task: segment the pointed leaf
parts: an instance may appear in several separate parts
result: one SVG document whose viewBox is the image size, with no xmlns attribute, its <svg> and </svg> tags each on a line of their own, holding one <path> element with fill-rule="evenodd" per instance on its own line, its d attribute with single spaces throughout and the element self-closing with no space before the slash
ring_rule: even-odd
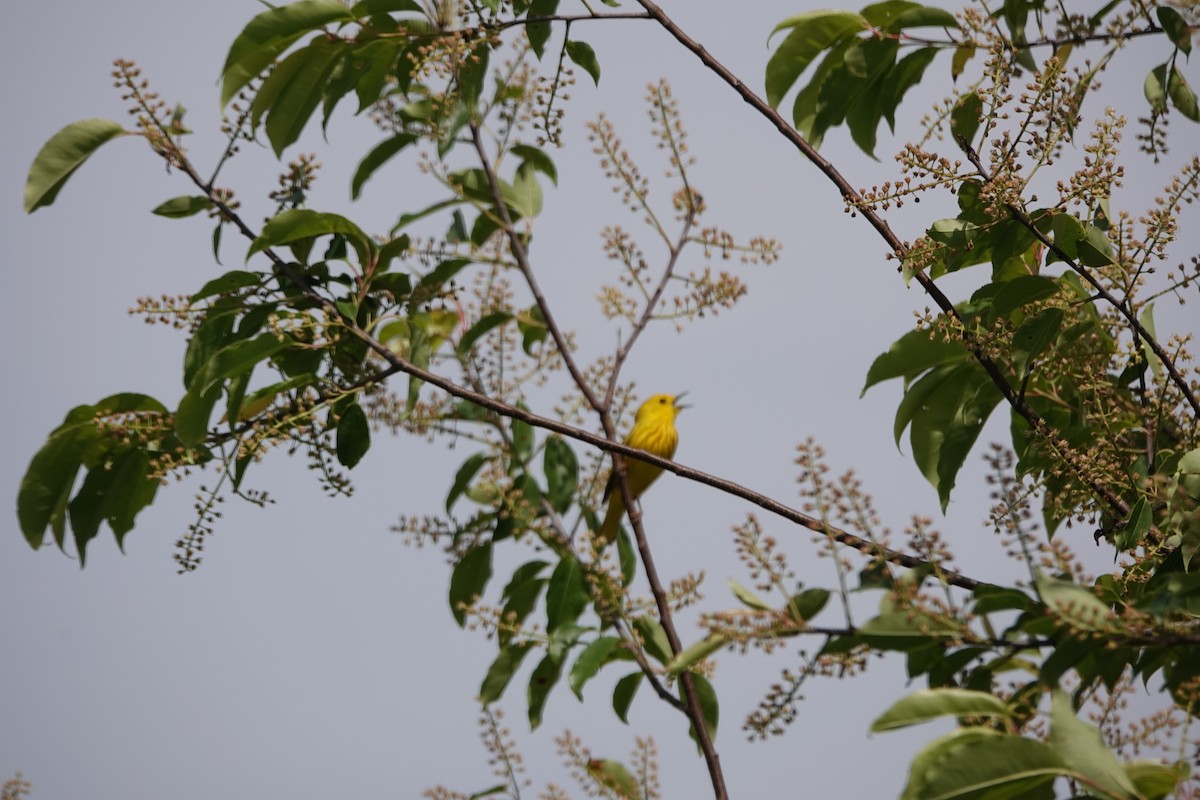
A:
<svg viewBox="0 0 1200 800">
<path fill-rule="evenodd" d="M 564 514 L 569 507 L 578 486 L 579 465 L 574 450 L 560 436 L 551 436 L 546 439 L 543 466 L 547 482 L 547 497 L 557 512 Z"/>
<path fill-rule="evenodd" d="M 541 725 L 544 708 L 550 692 L 560 679 L 562 670 L 562 660 L 546 655 L 535 669 L 530 679 L 527 692 L 528 708 L 528 714 L 531 730 L 534 730 Z"/>
<path fill-rule="evenodd" d="M 336 430 L 336 451 L 339 462 L 348 468 L 354 468 L 370 448 L 370 427 L 365 413 L 360 405 L 355 401 L 342 414 Z"/>
<path fill-rule="evenodd" d="M 346 53 L 347 46 L 344 42 L 320 38 L 288 57 L 288 61 L 295 59 L 299 62 L 286 72 L 286 83 L 279 88 L 267 112 L 265 129 L 268 138 L 277 157 L 299 138 L 304 128 L 322 101 L 328 80 L 339 61 Z"/>
<path fill-rule="evenodd" d="M 601 667 L 612 660 L 612 654 L 621 648 L 622 642 L 621 638 L 610 636 L 598 638 L 586 646 L 577 658 L 568 676 L 568 683 L 573 693 L 582 701 L 582 688 L 591 678 L 595 676 Z"/>
<path fill-rule="evenodd" d="M 479 699 L 482 704 L 487 705 L 500 699 L 526 655 L 533 649 L 532 643 L 523 641 L 502 648 L 490 666 L 480 688 Z"/>
<path fill-rule="evenodd" d="M 320 212 L 302 208 L 284 211 L 267 222 L 259 236 L 251 245 L 247 254 L 247 260 L 255 254 L 271 247 L 326 235 L 343 235 L 354 245 L 361 263 L 370 263 L 370 253 L 374 248 L 374 243 L 355 223 L 337 214 Z"/>
<path fill-rule="evenodd" d="M 576 40 L 569 40 L 565 45 L 567 55 L 573 62 L 585 70 L 593 79 L 597 87 L 600 79 L 600 67 L 594 50 L 589 44 Z"/>
<path fill-rule="evenodd" d="M 449 602 L 453 616 L 461 627 L 465 625 L 465 607 L 472 605 L 483 592 L 492 574 L 492 545 L 488 543 L 473 548 L 456 564 L 452 572 L 449 593 Z"/>
<path fill-rule="evenodd" d="M 916 800 L 923 798 L 983 797 L 986 790 L 989 797 L 1019 798 L 1023 800 L 1048 800 L 1053 797 L 1052 784 L 1055 778 L 1067 771 L 1066 766 L 1054 750 L 1042 742 L 1015 736 L 1006 736 L 986 729 L 966 728 L 936 740 L 922 750 L 913 760 L 907 784 L 901 796 L 902 800 Z"/>
<path fill-rule="evenodd" d="M 1176 9 L 1163 5 L 1156 7 L 1156 14 L 1163 29 L 1176 47 L 1186 54 L 1190 54 L 1191 48 L 1191 38 L 1192 32 L 1187 23 Z"/>
<path fill-rule="evenodd" d="M 960 717 L 995 717 L 1007 719 L 1013 715 L 1004 702 L 989 693 L 950 688 L 917 691 L 895 703 L 872 723 L 870 729 L 872 733 L 897 729 L 947 716 Z"/>
<path fill-rule="evenodd" d="M 1059 754 L 1068 767 L 1085 777 L 1089 785 L 1098 787 L 1113 798 L 1133 798 L 1139 795 L 1136 788 L 1110 749 L 1104 742 L 1099 728 L 1077 718 L 1067 693 L 1057 688 L 1052 695 L 1049 743 Z"/>
<path fill-rule="evenodd" d="M 612 701 L 613 709 L 621 721 L 628 724 L 627 714 L 644 676 L 643 672 L 634 672 L 619 680 L 614 688 Z"/>
<path fill-rule="evenodd" d="M 305 33 L 321 29 L 331 22 L 349 21 L 354 18 L 347 8 L 336 0 L 302 0 L 263 12 L 250 21 L 232 44 L 222 71 L 221 108 L 225 107 L 241 89 L 258 75 Z"/>
<path fill-rule="evenodd" d="M 645 651 L 661 663 L 666 664 L 672 659 L 672 651 L 664 629 L 657 619 L 643 616 L 634 619 L 633 626 L 641 638 Z"/>
<path fill-rule="evenodd" d="M 127 132 L 119 123 L 104 119 L 88 119 L 69 124 L 49 139 L 34 158 L 27 177 L 24 192 L 24 211 L 29 213 L 53 203 L 58 193 L 69 178 L 101 145 Z"/>
<path fill-rule="evenodd" d="M 868 28 L 868 22 L 858 13 L 842 11 L 813 11 L 793 16 L 778 24 L 771 34 L 790 29 L 790 32 L 768 61 L 765 82 L 768 103 L 775 108 L 791 87 L 812 61 L 824 51 L 833 47 L 842 40 Z"/>
<path fill-rule="evenodd" d="M 728 637 L 722 634 L 714 633 L 683 650 L 668 663 L 665 667 L 668 674 L 674 676 L 686 671 L 729 643 Z"/>
<path fill-rule="evenodd" d="M 697 673 L 689 673 L 686 677 L 692 681 L 699 706 L 710 740 L 716 740 L 719 718 L 719 708 L 718 699 L 714 688 L 707 678 Z M 679 690 L 680 700 L 686 702 L 681 679 Z M 689 725 L 689 734 L 694 741 L 698 741 L 693 727 Z"/>
<path fill-rule="evenodd" d="M 384 141 L 371 150 L 362 160 L 359 164 L 352 179 L 351 189 L 352 199 L 358 199 L 364 184 L 383 164 L 409 145 L 416 141 L 416 135 L 404 133 L 396 135 Z"/>
<path fill-rule="evenodd" d="M 755 610 L 766 611 L 771 610 L 771 606 L 764 600 L 751 590 L 730 578 L 728 584 L 735 597 L 744 605 Z"/>
<path fill-rule="evenodd" d="M 180 196 L 164 202 L 151 211 L 155 214 L 169 218 L 185 218 L 214 207 L 213 203 L 208 197 L 200 195 Z"/>
<path fill-rule="evenodd" d="M 579 561 L 573 557 L 567 556 L 560 561 L 551 576 L 546 593 L 547 633 L 553 633 L 560 625 L 577 620 L 589 601 L 584 580 L 582 567 Z"/>
</svg>

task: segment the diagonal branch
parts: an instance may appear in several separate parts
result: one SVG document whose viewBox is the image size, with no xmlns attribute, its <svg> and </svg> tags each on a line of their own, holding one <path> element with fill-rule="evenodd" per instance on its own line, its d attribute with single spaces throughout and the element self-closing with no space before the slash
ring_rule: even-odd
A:
<svg viewBox="0 0 1200 800">
<path fill-rule="evenodd" d="M 697 42 L 689 36 L 651 0 L 636 0 L 671 35 L 741 96 L 743 100 L 763 116 L 837 187 L 845 202 L 864 217 L 897 256 L 901 257 L 909 250 L 881 216 L 865 204 L 860 194 L 834 166 L 817 152 L 783 117 Z M 964 330 L 964 343 L 1012 408 L 1027 421 L 1033 430 L 1050 439 L 1061 439 L 1047 421 L 1031 407 L 1004 374 L 998 364 L 983 351 L 973 335 Z M 1073 454 L 1065 459 L 1077 478 L 1119 518 L 1127 517 L 1131 508 L 1116 492 L 1090 475 L 1082 456 Z M 962 321 L 952 302 L 924 272 L 916 272 L 914 278 L 947 316 Z"/>
</svg>

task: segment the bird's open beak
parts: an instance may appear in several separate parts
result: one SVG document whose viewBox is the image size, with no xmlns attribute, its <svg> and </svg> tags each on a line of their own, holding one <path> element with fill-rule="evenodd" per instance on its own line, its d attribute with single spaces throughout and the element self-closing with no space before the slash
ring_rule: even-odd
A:
<svg viewBox="0 0 1200 800">
<path fill-rule="evenodd" d="M 685 391 L 675 395 L 673 402 L 674 407 L 678 410 L 686 409 L 692 406 L 689 404 L 681 404 L 679 401 L 689 393 Z"/>
</svg>

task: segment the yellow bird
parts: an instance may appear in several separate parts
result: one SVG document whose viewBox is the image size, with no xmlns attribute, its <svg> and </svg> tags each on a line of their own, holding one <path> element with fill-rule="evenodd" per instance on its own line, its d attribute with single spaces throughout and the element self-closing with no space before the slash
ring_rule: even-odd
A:
<svg viewBox="0 0 1200 800">
<path fill-rule="evenodd" d="M 675 418 L 682 409 L 689 407 L 678 402 L 686 393 L 677 395 L 659 394 L 650 397 L 638 409 L 633 426 L 625 441 L 627 445 L 668 459 L 673 457 L 678 443 L 678 436 L 675 426 Z M 608 500 L 607 512 L 599 532 L 602 543 L 608 544 L 614 541 L 621 520 L 625 513 L 625 504 L 614 473 L 610 478 L 603 497 Z M 624 459 L 628 485 L 633 499 L 637 499 L 662 474 L 662 468 L 631 458 Z"/>
</svg>

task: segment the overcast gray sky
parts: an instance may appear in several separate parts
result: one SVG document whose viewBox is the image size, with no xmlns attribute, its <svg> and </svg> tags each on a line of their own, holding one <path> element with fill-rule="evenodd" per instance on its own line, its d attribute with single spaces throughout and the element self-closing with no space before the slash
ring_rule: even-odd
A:
<svg viewBox="0 0 1200 800">
<path fill-rule="evenodd" d="M 357 470 L 355 498 L 327 500 L 300 461 L 274 454 L 252 479 L 278 501 L 265 511 L 230 501 L 197 574 L 176 576 L 172 545 L 191 520 L 195 482 L 166 487 L 118 552 L 106 531 L 91 545 L 87 570 L 52 549 L 30 551 L 10 514 L 0 526 L 0 632 L 6 657 L 0 695 L 0 780 L 21 769 L 39 798 L 410 797 L 437 783 L 470 793 L 494 784 L 478 741 L 474 695 L 495 645 L 454 625 L 445 598 L 449 575 L 440 552 L 410 548 L 388 529 L 399 514 L 438 513 L 454 470 L 470 452 L 381 435 Z M 627 367 L 642 394 L 690 389 L 695 407 L 680 418 L 679 460 L 797 504 L 793 445 L 813 435 L 827 448 L 834 471 L 857 468 L 890 527 L 901 530 L 912 512 L 933 516 L 954 544 L 964 571 L 989 579 L 1017 573 L 985 530 L 986 488 L 964 476 L 947 520 L 938 513 L 936 496 L 890 439 L 897 385 L 857 398 L 869 362 L 913 324 L 913 311 L 930 305 L 917 289 L 905 289 L 866 225 L 845 215 L 835 191 L 732 92 L 649 22 L 607 22 L 574 28 L 600 56 L 604 74 L 598 91 L 583 77 L 572 91 L 558 189 L 549 191 L 533 257 L 544 287 L 590 361 L 616 343 L 593 302 L 598 285 L 614 275 L 601 253 L 599 230 L 608 223 L 638 228 L 605 185 L 582 129 L 602 109 L 611 116 L 661 201 L 672 191 L 645 123 L 644 85 L 665 76 L 675 89 L 698 163 L 691 177 L 711 208 L 705 221 L 740 236 L 772 235 L 784 244 L 779 264 L 741 270 L 751 294 L 735 309 L 676 334 L 667 324 L 650 330 Z M 173 406 L 181 393 L 182 336 L 126 316 L 139 295 L 187 293 L 242 259 L 245 245 L 227 234 L 223 268 L 211 262 L 207 221 L 154 218 L 148 210 L 191 189 L 134 139 L 111 143 L 73 178 L 54 206 L 26 218 L 19 207 L 26 169 L 41 144 L 66 123 L 88 117 L 127 118 L 108 74 L 113 57 L 133 58 L 165 99 L 188 106 L 194 161 L 208 166 L 219 149 L 217 81 L 228 43 L 262 6 L 250 0 L 18 3 L 7 10 L 9 38 L 0 55 L 9 125 L 0 160 L 0 225 L 7 243 L 8 305 L 0 320 L 9 444 L 0 460 L 0 485 L 12 498 L 29 459 L 70 407 L 120 391 L 146 392 Z M 934 731 L 866 737 L 867 725 L 906 688 L 900 660 L 877 663 L 864 681 L 811 683 L 800 719 L 785 738 L 749 745 L 739 725 L 777 673 L 797 662 L 794 646 L 767 657 L 722 655 L 714 681 L 723 702 L 718 744 L 733 795 L 885 796 L 899 792 L 909 757 Z M 637 732 L 657 738 L 666 797 L 705 797 L 709 781 L 679 718 L 643 693 L 624 727 L 608 707 L 614 673 L 589 684 L 582 706 L 563 685 L 553 693 L 543 727 L 528 733 L 521 676 L 502 702 L 536 785 L 567 784 L 552 738 L 570 727 L 600 756 L 625 758 Z M 746 580 L 728 530 L 750 510 L 740 502 L 667 475 L 647 498 L 647 523 L 664 576 L 704 571 L 707 609 L 731 606 L 726 579 Z M 431 188 L 397 166 L 372 180 L 359 203 L 349 204 L 349 179 L 360 156 L 380 137 L 367 122 L 342 113 L 330 127 L 328 147 L 312 129 L 290 153 L 316 151 L 324 165 L 313 206 L 350 214 L 369 231 L 385 231 L 400 212 L 421 207 Z M 811 0 L 731 3 L 665 2 L 666 11 L 755 89 L 761 89 L 769 31 L 785 16 L 821 5 Z M 836 133 L 823 151 L 860 186 L 890 177 L 896 140 L 882 136 L 876 164 Z M 808 585 L 834 586 L 834 574 L 806 533 L 764 517 Z M 261 207 L 279 168 L 268 150 L 250 147 L 224 177 Z M 947 87 L 940 83 L 911 97 L 898 122 L 909 128 Z M 1110 88 L 1139 92 L 1148 61 L 1108 77 Z M 1132 184 L 1144 194 L 1162 185 L 1166 173 L 1146 168 Z M 912 240 L 929 217 L 897 216 L 901 238 Z M 1159 325 L 1196 328 L 1195 319 L 1165 308 Z M 695 614 L 683 615 L 685 640 L 696 639 Z"/>
</svg>

